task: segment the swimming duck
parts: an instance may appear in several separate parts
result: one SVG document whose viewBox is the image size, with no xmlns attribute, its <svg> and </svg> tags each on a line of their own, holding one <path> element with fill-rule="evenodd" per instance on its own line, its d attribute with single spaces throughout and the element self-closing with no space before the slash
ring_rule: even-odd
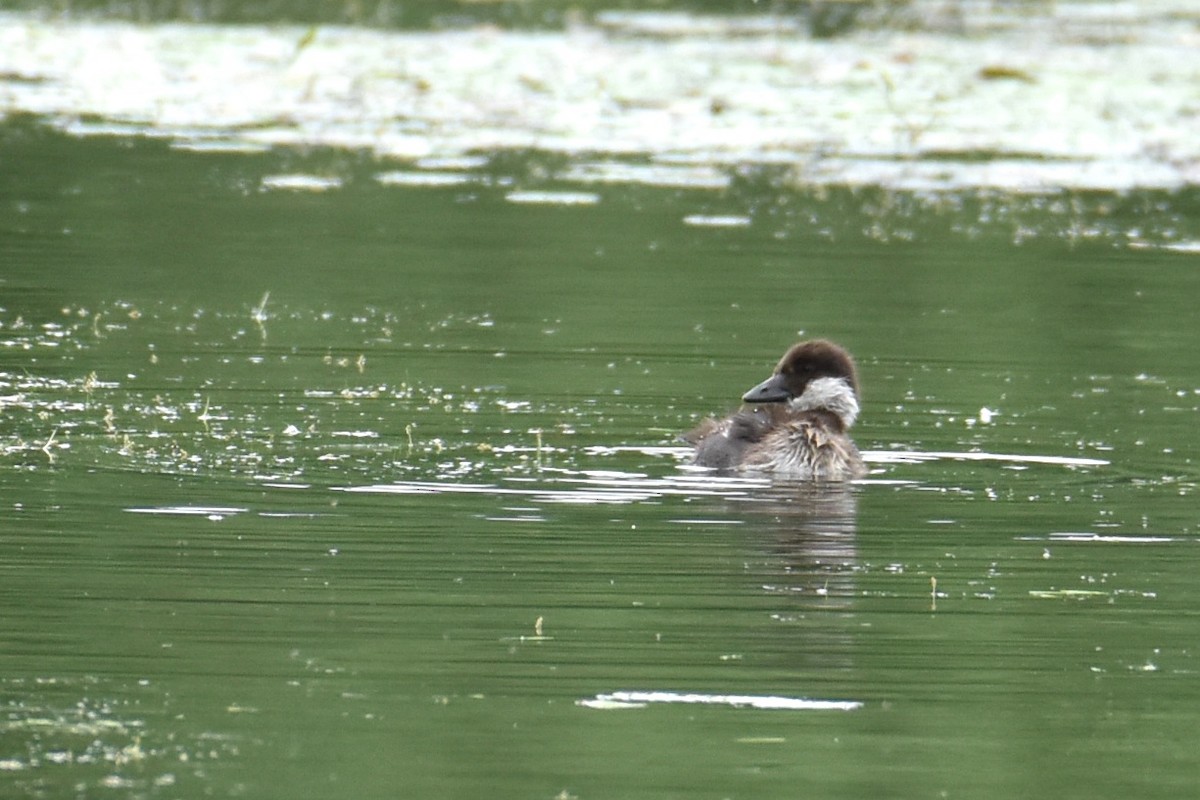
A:
<svg viewBox="0 0 1200 800">
<path fill-rule="evenodd" d="M 723 420 L 708 419 L 682 438 L 695 446 L 694 464 L 719 470 L 745 470 L 769 472 L 793 479 L 842 481 L 862 477 L 867 471 L 857 448 L 847 433 L 859 414 L 857 373 L 854 362 L 848 351 L 831 341 L 821 339 L 798 342 L 781 358 L 771 377 L 749 390 L 742 399 L 747 405 Z"/>
</svg>

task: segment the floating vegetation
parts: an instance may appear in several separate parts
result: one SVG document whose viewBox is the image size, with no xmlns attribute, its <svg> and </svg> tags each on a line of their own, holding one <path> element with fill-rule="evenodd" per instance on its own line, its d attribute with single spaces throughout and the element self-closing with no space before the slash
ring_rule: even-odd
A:
<svg viewBox="0 0 1200 800">
<path fill-rule="evenodd" d="M 1196 184 L 1200 150 L 1194 130 L 1191 75 L 1177 66 L 1191 62 L 1198 11 L 1190 0 L 1163 0 L 1149 5 L 1098 9 L 1092 4 L 1032 4 L 1013 15 L 1006 4 L 956 4 L 954 25 L 926 23 L 947 13 L 942 2 L 901 3 L 919 22 L 903 32 L 836 24 L 829 29 L 785 14 L 712 15 L 606 11 L 554 31 L 492 29 L 403 31 L 346 27 L 150 25 L 6 13 L 0 36 L 0 113 L 35 113 L 74 135 L 164 136 L 186 149 L 249 153 L 263 147 L 327 147 L 413 163 L 418 172 L 384 171 L 382 182 L 450 186 L 453 172 L 477 170 L 479 154 L 531 149 L 579 161 L 561 171 L 568 180 L 724 188 L 730 171 L 750 165 L 789 165 L 802 186 L 873 186 L 924 192 L 995 190 L 1006 192 L 1181 190 Z M 317 192 L 340 188 L 346 176 L 293 172 L 264 177 L 262 189 Z M 694 171 L 673 173 L 657 167 L 674 162 Z M 860 3 L 831 3 L 854 17 Z"/>
<path fill-rule="evenodd" d="M 732 184 L 732 178 L 726 170 L 706 165 L 698 165 L 654 163 L 628 163 L 614 160 L 599 162 L 580 162 L 569 167 L 559 176 L 564 180 L 582 183 L 613 184 L 631 184 L 675 188 L 710 189 L 726 189 Z"/>
<path fill-rule="evenodd" d="M 53 364 L 42 356 L 39 371 L 0 371 L 0 406 L 12 422 L 0 440 L 0 451 L 9 466 L 36 468 L 58 465 L 69 452 L 74 463 L 162 472 L 194 473 L 214 471 L 289 479 L 314 471 L 338 473 L 348 469 L 374 475 L 388 468 L 438 469 L 443 459 L 428 460 L 451 449 L 464 453 L 456 465 L 477 462 L 479 439 L 462 433 L 452 442 L 448 426 L 456 415 L 503 417 L 533 411 L 528 400 L 511 401 L 498 391 L 472 387 L 452 392 L 436 386 L 364 382 L 371 371 L 365 352 L 343 355 L 269 344 L 267 333 L 296 329 L 296 313 L 269 306 L 269 291 L 244 316 L 212 312 L 189 312 L 166 306 L 145 311 L 120 303 L 94 310 L 63 309 L 62 320 L 36 326 L 19 317 L 0 321 L 4 347 L 25 353 L 52 352 Z M 299 386 L 259 402 L 254 387 L 266 385 L 298 357 L 327 369 L 330 387 Z M 142 341 L 149 336 L 159 341 L 133 348 L 148 356 L 123 368 L 113 365 L 81 374 L 74 364 L 80 353 L 88 353 L 84 363 L 97 363 L 96 352 L 110 348 L 125 353 L 129 341 Z M 514 454 L 513 469 L 530 468 L 548 455 L 549 447 L 533 447 L 528 450 L 488 450 L 498 456 Z M 393 324 L 387 314 L 370 311 L 351 324 L 373 338 Z M 240 324 L 248 317 L 260 333 L 233 347 L 215 348 L 194 340 L 212 334 L 227 341 L 244 341 Z M 491 326 L 487 315 L 444 321 L 447 325 Z M 181 337 L 191 343 L 162 348 L 160 342 Z M 224 515 L 227 511 L 200 509 L 189 514 Z M 193 376 L 187 383 L 176 377 L 184 367 Z M 342 323 L 317 317 L 301 324 Z M 542 442 L 541 428 L 531 440 Z"/>
<path fill-rule="evenodd" d="M 600 201 L 600 196 L 594 193 L 586 192 L 558 191 L 516 191 L 506 194 L 505 199 L 512 203 L 529 204 L 573 206 L 595 205 Z"/>
<path fill-rule="evenodd" d="M 343 184 L 342 179 L 335 177 L 299 174 L 292 174 L 288 175 L 270 175 L 262 178 L 262 189 L 267 190 L 285 190 L 319 192 L 340 188 Z"/>
<path fill-rule="evenodd" d="M 182 737 L 153 730 L 134 709 L 143 705 L 137 700 L 170 703 L 155 692 L 149 680 L 142 680 L 131 691 L 126 687 L 110 690 L 121 699 L 106 700 L 100 680 L 91 676 L 78 680 L 53 677 L 4 679 L 0 684 L 6 695 L 19 692 L 22 699 L 1 704 L 0 734 L 8 740 L 20 740 L 22 745 L 6 753 L 0 764 L 6 787 L 38 785 L 39 790 L 69 782 L 77 790 L 123 789 L 149 792 L 175 786 L 180 780 L 203 774 L 211 762 L 239 755 L 239 747 L 231 737 L 213 734 Z"/>
<path fill-rule="evenodd" d="M 688 225 L 697 227 L 730 228 L 749 227 L 753 222 L 750 217 L 737 215 L 703 215 L 698 214 L 685 217 L 683 222 Z"/>
<path fill-rule="evenodd" d="M 1029 590 L 1029 596 L 1040 599 L 1068 599 L 1083 600 L 1102 597 L 1107 598 L 1111 596 L 1111 592 L 1088 590 L 1062 589 L 1054 589 L 1050 590 Z"/>
<path fill-rule="evenodd" d="M 435 188 L 467 185 L 478 181 L 477 177 L 467 173 L 436 171 L 407 170 L 394 170 L 376 174 L 375 179 L 384 186 L 431 187 Z"/>
</svg>

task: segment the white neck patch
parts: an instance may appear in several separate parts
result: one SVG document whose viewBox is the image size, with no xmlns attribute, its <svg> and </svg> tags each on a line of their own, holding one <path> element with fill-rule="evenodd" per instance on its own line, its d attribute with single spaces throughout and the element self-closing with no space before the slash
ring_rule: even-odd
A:
<svg viewBox="0 0 1200 800">
<path fill-rule="evenodd" d="M 812 380 L 808 383 L 803 394 L 789 401 L 789 407 L 796 411 L 827 410 L 840 418 L 845 428 L 850 428 L 854 423 L 859 412 L 859 405 L 854 392 L 846 380 L 842 378 L 823 377 Z"/>
</svg>

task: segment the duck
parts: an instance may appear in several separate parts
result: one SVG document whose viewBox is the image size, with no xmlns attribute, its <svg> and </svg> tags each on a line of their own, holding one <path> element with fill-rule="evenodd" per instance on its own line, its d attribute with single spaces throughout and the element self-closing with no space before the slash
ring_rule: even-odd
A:
<svg viewBox="0 0 1200 800">
<path fill-rule="evenodd" d="M 763 472 L 790 479 L 820 481 L 848 481 L 866 476 L 867 470 L 860 453 L 848 433 L 859 415 L 859 385 L 854 359 L 845 348 L 825 338 L 798 342 L 781 357 L 771 376 L 745 393 L 741 409 L 722 419 L 707 419 L 681 438 L 694 447 L 693 465 L 723 472 Z"/>
</svg>

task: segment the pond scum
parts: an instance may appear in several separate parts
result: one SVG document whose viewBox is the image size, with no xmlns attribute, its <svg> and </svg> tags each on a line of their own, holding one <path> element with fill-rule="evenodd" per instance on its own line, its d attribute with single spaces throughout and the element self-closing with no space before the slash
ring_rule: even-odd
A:
<svg viewBox="0 0 1200 800">
<path fill-rule="evenodd" d="M 680 13 L 599 12 L 554 29 L 533 30 L 485 25 L 426 30 L 292 25 L 137 24 L 33 13 L 5 13 L 0 24 L 0 115 L 32 114 L 73 135 L 163 136 L 182 148 L 236 151 L 324 147 L 369 154 L 396 164 L 449 163 L 483 153 L 530 150 L 578 159 L 724 169 L 783 164 L 798 187 L 873 186 L 936 192 L 970 188 L 1029 194 L 1064 189 L 1083 191 L 1178 190 L 1200 183 L 1200 141 L 1195 129 L 1193 63 L 1199 10 L 1191 0 L 1158 0 L 1136 3 L 904 3 L 920 10 L 898 29 L 861 28 L 833 38 L 813 37 L 787 15 L 709 16 Z M 330 191 L 343 185 L 345 174 L 271 176 L 266 188 Z"/>
<path fill-rule="evenodd" d="M 427 433 L 426 428 L 442 429 L 436 421 L 487 412 L 516 420 L 535 411 L 529 402 L 509 400 L 497 392 L 481 388 L 451 392 L 442 388 L 343 380 L 346 376 L 365 378 L 367 355 L 314 351 L 301 355 L 336 377 L 335 388 L 294 388 L 260 401 L 259 391 L 214 385 L 211 378 L 196 379 L 208 389 L 168 388 L 173 381 L 152 344 L 137 367 L 116 366 L 81 374 L 76 362 L 93 363 L 108 339 L 148 322 L 161 326 L 160 313 L 178 319 L 178 308 L 148 313 L 120 301 L 97 309 L 63 308 L 62 320 L 35 324 L 19 316 L 0 316 L 0 353 L 17 354 L 28 366 L 18 370 L 0 370 L 0 406 L 10 424 L 0 440 L 0 452 L 8 468 L 38 469 L 67 464 L 185 474 L 218 472 L 272 480 L 300 479 L 311 473 L 377 475 L 385 469 L 461 477 L 486 466 L 506 472 L 535 472 L 556 448 L 542 441 L 542 429 L 512 424 L 507 441 L 491 444 L 461 433 L 452 444 L 444 433 Z M 285 361 L 296 356 L 253 347 L 240 355 L 216 354 L 197 344 L 193 361 L 210 356 L 225 364 L 237 360 L 243 369 L 268 373 L 271 360 Z M 266 317 L 261 303 L 249 313 L 260 327 Z"/>
</svg>

